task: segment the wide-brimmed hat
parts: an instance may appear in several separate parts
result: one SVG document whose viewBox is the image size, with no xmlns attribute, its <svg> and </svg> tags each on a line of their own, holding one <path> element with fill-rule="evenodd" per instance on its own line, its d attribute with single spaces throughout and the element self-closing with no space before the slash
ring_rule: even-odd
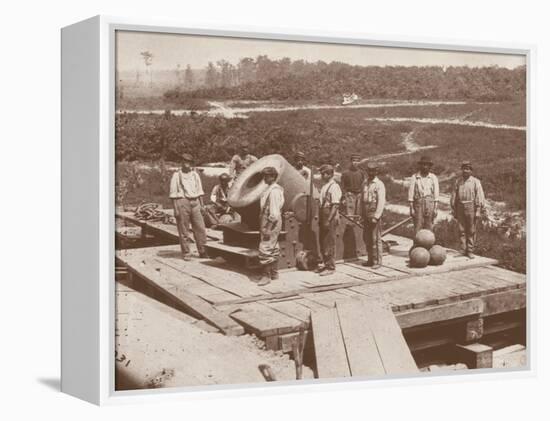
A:
<svg viewBox="0 0 550 421">
<path fill-rule="evenodd" d="M 418 162 L 418 165 L 422 165 L 426 164 L 429 165 L 433 165 L 433 163 L 430 158 L 426 156 L 422 156 Z"/>
<path fill-rule="evenodd" d="M 368 172 L 377 172 L 379 169 L 379 165 L 374 161 L 367 161 L 369 162 L 364 162 L 360 165 L 362 169 L 367 171 Z"/>
<path fill-rule="evenodd" d="M 465 161 L 462 161 L 461 165 L 461 169 L 467 168 L 472 169 L 472 165 L 471 161 L 467 160 L 463 160 Z"/>
<path fill-rule="evenodd" d="M 225 173 L 223 173 L 219 175 L 219 180 L 221 181 L 230 180 L 232 178 L 229 174 Z"/>
<path fill-rule="evenodd" d="M 273 176 L 277 177 L 278 176 L 278 172 L 277 171 L 274 167 L 270 166 L 262 169 L 262 172 L 261 172 L 263 176 Z"/>
<path fill-rule="evenodd" d="M 181 160 L 187 162 L 193 162 L 193 157 L 192 155 L 188 153 L 183 153 L 181 157 Z"/>
</svg>

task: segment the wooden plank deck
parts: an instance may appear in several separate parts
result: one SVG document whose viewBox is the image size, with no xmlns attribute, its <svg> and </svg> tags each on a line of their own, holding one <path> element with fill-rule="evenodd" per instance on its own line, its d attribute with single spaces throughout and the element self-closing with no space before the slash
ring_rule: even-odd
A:
<svg viewBox="0 0 550 421">
<path fill-rule="evenodd" d="M 310 328 L 310 312 L 334 307 L 334 303 L 364 298 L 385 302 L 391 307 L 401 328 L 408 329 L 449 320 L 490 316 L 525 308 L 526 296 L 526 276 L 494 266 L 494 260 L 477 256 L 474 260 L 459 258 L 451 251 L 444 265 L 419 269 L 408 268 L 407 263 L 410 240 L 402 237 L 387 236 L 400 244 L 392 248 L 390 255 L 384 256 L 384 266 L 376 270 L 362 266 L 362 260 L 339 263 L 334 275 L 321 277 L 312 272 L 290 270 L 281 272 L 280 279 L 266 286 L 257 286 L 255 273 L 227 264 L 222 260 L 200 259 L 182 260 L 178 245 L 119 250 L 116 254 L 118 264 L 126 266 L 134 276 L 142 278 L 170 297 L 191 305 L 193 296 L 200 300 L 199 313 L 225 317 L 224 322 L 216 321 L 218 328 L 233 332 L 239 332 L 225 324 L 230 320 L 243 331 L 256 334 L 264 340 Z"/>
</svg>

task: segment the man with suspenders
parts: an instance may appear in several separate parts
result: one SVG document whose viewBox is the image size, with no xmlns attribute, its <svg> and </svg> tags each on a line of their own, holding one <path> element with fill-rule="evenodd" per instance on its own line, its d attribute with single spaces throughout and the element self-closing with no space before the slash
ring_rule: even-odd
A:
<svg viewBox="0 0 550 421">
<path fill-rule="evenodd" d="M 323 185 L 320 192 L 319 231 L 319 235 L 323 264 L 318 267 L 316 272 L 322 275 L 328 275 L 334 273 L 335 269 L 335 263 L 334 259 L 335 251 L 335 247 L 336 227 L 339 222 L 339 207 L 342 196 L 342 192 L 340 186 L 334 179 L 334 166 L 325 163 L 320 169 Z"/>
<path fill-rule="evenodd" d="M 202 212 L 203 212 L 203 206 L 202 197 L 204 193 L 201 180 L 199 175 L 192 167 L 193 157 L 189 154 L 182 154 L 182 165 L 180 169 L 174 173 L 171 179 L 169 196 L 172 200 L 178 231 L 181 250 L 184 260 L 189 260 L 190 250 L 187 243 L 189 235 L 189 225 L 191 224 L 195 241 L 200 258 L 208 258 L 205 247 L 206 241 L 206 230 Z"/>
</svg>

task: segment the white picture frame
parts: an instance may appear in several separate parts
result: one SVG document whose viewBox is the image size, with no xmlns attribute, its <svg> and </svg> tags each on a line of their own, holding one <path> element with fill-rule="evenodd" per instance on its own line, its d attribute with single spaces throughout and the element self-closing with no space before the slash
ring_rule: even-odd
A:
<svg viewBox="0 0 550 421">
<path fill-rule="evenodd" d="M 448 375 L 412 378 L 387 378 L 374 381 L 354 378 L 337 382 L 320 380 L 291 383 L 192 387 L 124 392 L 114 391 L 114 229 L 115 209 L 114 192 L 115 180 L 114 138 L 115 64 L 114 38 L 116 30 L 123 30 L 284 40 L 326 42 L 334 43 L 526 55 L 527 83 L 528 241 L 532 245 L 534 233 L 530 228 L 535 223 L 531 192 L 533 146 L 531 114 L 534 103 L 533 86 L 535 47 L 531 45 L 520 45 L 411 38 L 390 38 L 367 34 L 345 33 L 320 33 L 296 29 L 291 31 L 274 28 L 260 28 L 231 25 L 217 26 L 163 21 L 97 16 L 62 29 L 62 314 L 62 391 L 98 405 L 151 401 L 179 400 L 223 396 L 238 396 L 268 393 L 293 393 L 303 391 L 374 387 L 381 385 L 473 381 L 483 378 L 533 376 L 536 368 L 532 342 L 533 322 L 536 312 L 535 301 L 530 299 L 536 292 L 536 286 L 528 271 L 528 368 L 522 371 L 482 370 L 460 376 Z M 533 266 L 529 254 L 528 268 Z"/>
</svg>

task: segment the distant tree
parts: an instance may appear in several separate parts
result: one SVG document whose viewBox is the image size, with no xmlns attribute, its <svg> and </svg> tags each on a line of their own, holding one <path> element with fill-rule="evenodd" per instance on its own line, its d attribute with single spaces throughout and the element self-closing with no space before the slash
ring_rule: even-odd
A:
<svg viewBox="0 0 550 421">
<path fill-rule="evenodd" d="M 189 90 L 193 89 L 194 85 L 194 77 L 193 72 L 189 63 L 186 67 L 185 71 L 184 80 L 184 84 L 185 88 Z"/>
<path fill-rule="evenodd" d="M 218 74 L 216 69 L 213 63 L 209 62 L 207 66 L 205 80 L 205 84 L 207 88 L 214 88 L 218 86 Z"/>
</svg>

